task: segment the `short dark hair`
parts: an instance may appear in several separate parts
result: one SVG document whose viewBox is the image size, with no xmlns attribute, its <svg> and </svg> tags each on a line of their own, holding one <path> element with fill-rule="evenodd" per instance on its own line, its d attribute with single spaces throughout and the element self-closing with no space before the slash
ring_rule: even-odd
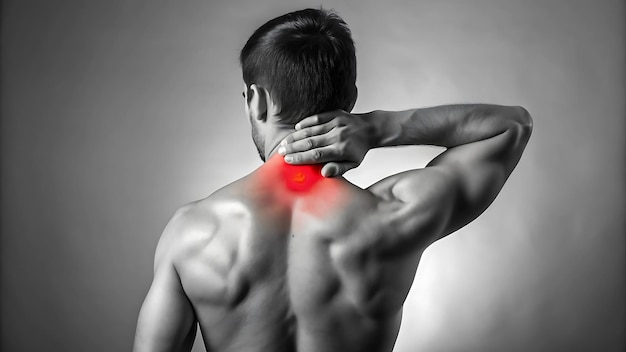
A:
<svg viewBox="0 0 626 352">
<path fill-rule="evenodd" d="M 240 58 L 244 81 L 248 87 L 252 84 L 256 84 L 267 89 L 280 108 L 279 117 L 281 122 L 293 124 L 310 115 L 336 109 L 351 110 L 357 97 L 356 83 L 356 55 L 351 33 L 345 22 L 335 13 L 322 9 L 306 9 L 289 13 L 268 21 L 254 32 L 241 51 Z"/>
</svg>

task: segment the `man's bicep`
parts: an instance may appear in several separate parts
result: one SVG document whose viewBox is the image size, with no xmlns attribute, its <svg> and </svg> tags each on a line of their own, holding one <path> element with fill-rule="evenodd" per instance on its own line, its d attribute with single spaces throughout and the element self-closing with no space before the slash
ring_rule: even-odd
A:
<svg viewBox="0 0 626 352">
<path fill-rule="evenodd" d="M 169 351 L 190 350 L 195 336 L 196 328 L 196 322 L 193 309 L 181 286 L 180 281 L 172 263 L 163 263 L 158 266 L 153 282 L 145 299 L 139 315 L 135 340 L 134 351 Z"/>
</svg>

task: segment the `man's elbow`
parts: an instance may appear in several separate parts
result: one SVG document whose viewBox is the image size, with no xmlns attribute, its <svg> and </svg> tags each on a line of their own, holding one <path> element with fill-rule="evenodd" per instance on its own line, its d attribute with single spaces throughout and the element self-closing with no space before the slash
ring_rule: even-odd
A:
<svg viewBox="0 0 626 352">
<path fill-rule="evenodd" d="M 516 120 L 518 123 L 520 131 L 523 137 L 523 139 L 527 141 L 532 133 L 533 127 L 533 120 L 530 114 L 525 108 L 520 106 L 515 106 L 517 116 Z"/>
<path fill-rule="evenodd" d="M 529 112 L 524 108 L 520 106 L 512 106 L 508 108 L 509 123 L 507 128 L 508 132 L 511 150 L 517 150 L 520 154 L 528 142 L 532 133 L 533 127 L 533 120 Z"/>
</svg>

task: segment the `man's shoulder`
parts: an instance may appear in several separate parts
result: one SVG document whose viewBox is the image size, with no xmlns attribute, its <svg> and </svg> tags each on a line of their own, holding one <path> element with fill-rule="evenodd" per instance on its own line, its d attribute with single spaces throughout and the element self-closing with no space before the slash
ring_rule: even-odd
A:
<svg viewBox="0 0 626 352">
<path fill-rule="evenodd" d="M 163 250 L 173 254 L 180 251 L 195 236 L 193 235 L 202 233 L 208 235 L 214 232 L 218 223 L 206 199 L 191 202 L 180 207 L 176 210 L 162 233 L 157 252 L 159 252 L 159 248 L 163 246 Z"/>
<path fill-rule="evenodd" d="M 245 204 L 245 200 L 240 197 L 232 190 L 233 186 L 229 185 L 202 199 L 188 203 L 182 206 L 175 211 L 170 222 L 177 230 L 179 234 L 198 231 L 211 232 L 221 222 L 232 216 L 247 212 Z"/>
<path fill-rule="evenodd" d="M 177 209 L 163 232 L 156 253 L 163 252 L 172 262 L 179 263 L 192 257 L 207 246 L 224 245 L 230 241 L 214 240 L 223 236 L 224 232 L 235 233 L 233 227 L 238 226 L 243 223 L 245 219 L 249 217 L 249 210 L 240 202 L 230 197 L 212 196 L 186 204 Z"/>
<path fill-rule="evenodd" d="M 215 218 L 213 210 L 212 201 L 208 197 L 206 198 L 188 203 L 178 208 L 174 213 L 167 227 L 173 227 L 177 233 L 182 234 L 187 232 L 212 226 L 216 219 Z"/>
<path fill-rule="evenodd" d="M 172 220 L 186 227 L 190 227 L 195 228 L 209 225 L 218 220 L 221 216 L 226 216 L 229 212 L 242 207 L 246 197 L 246 189 L 249 183 L 248 176 L 236 180 L 216 190 L 207 197 L 190 202 L 178 208 L 174 213 Z"/>
</svg>

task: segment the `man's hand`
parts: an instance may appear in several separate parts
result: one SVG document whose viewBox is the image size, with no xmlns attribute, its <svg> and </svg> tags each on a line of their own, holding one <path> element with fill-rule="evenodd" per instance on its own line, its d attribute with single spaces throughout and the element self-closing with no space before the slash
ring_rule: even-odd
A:
<svg viewBox="0 0 626 352">
<path fill-rule="evenodd" d="M 292 164 L 313 164 L 326 163 L 322 169 L 322 175 L 326 177 L 338 176 L 360 165 L 366 154 L 375 145 L 376 135 L 374 126 L 367 121 L 365 114 L 350 114 L 341 110 L 337 110 L 307 117 L 295 125 L 296 131 L 282 141 L 278 153 L 285 156 L 285 162 Z"/>
</svg>

